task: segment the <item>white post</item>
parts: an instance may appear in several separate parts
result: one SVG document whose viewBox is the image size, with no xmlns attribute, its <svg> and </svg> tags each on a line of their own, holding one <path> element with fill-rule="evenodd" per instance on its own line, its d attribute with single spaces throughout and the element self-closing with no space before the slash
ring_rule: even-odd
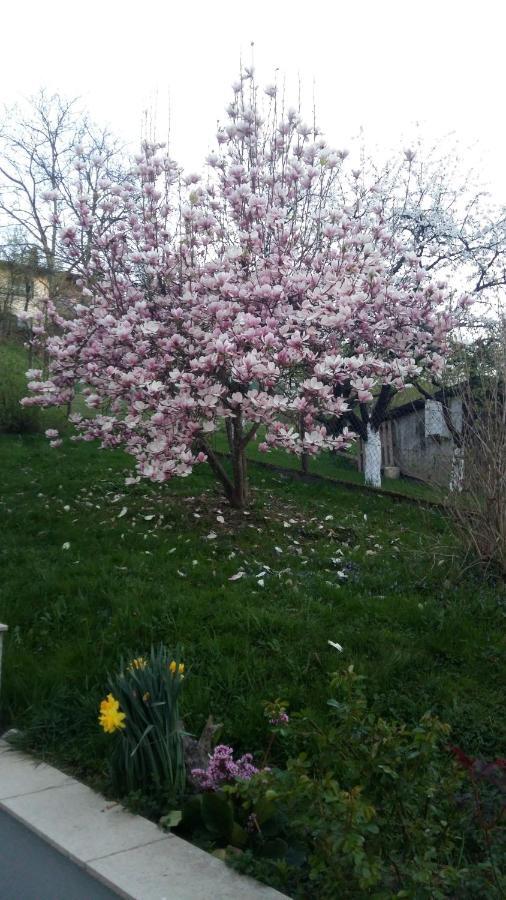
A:
<svg viewBox="0 0 506 900">
<path fill-rule="evenodd" d="M 8 626 L 4 624 L 0 623 L 0 696 L 1 694 L 1 690 L 2 668 L 2 659 L 3 641 L 3 637 L 4 633 L 8 631 Z"/>
<path fill-rule="evenodd" d="M 449 487 L 451 492 L 460 492 L 463 490 L 464 476 L 464 449 L 460 447 L 455 446 L 453 450 L 451 471 Z"/>
<path fill-rule="evenodd" d="M 381 487 L 381 439 L 379 431 L 374 430 L 368 422 L 367 427 L 367 440 L 363 442 L 364 454 L 364 475 L 366 484 L 376 487 Z"/>
</svg>

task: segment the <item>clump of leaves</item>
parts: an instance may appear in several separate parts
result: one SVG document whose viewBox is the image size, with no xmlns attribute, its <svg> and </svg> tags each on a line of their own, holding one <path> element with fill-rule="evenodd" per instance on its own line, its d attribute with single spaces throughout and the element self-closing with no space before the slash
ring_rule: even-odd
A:
<svg viewBox="0 0 506 900">
<path fill-rule="evenodd" d="M 457 763 L 467 774 L 456 802 L 471 819 L 473 826 L 471 838 L 475 846 L 475 855 L 482 855 L 488 860 L 499 897 L 506 884 L 501 878 L 500 871 L 504 871 L 506 859 L 506 759 L 501 757 L 490 761 L 470 756 L 454 745 L 450 749 Z"/>
<path fill-rule="evenodd" d="M 479 838 L 475 810 L 463 802 L 466 774 L 448 751 L 449 726 L 427 713 L 415 726 L 379 717 L 367 704 L 364 679 L 351 668 L 333 677 L 334 698 L 329 701 L 329 722 L 322 729 L 302 715 L 291 715 L 290 726 L 298 754 L 289 760 L 285 769 L 264 769 L 249 779 L 222 786 L 218 792 L 194 796 L 186 803 L 179 828 L 241 868 L 296 898 L 354 898 L 358 896 L 436 898 L 502 897 L 506 884 L 500 877 L 500 841 L 490 833 L 488 847 Z"/>
<path fill-rule="evenodd" d="M 180 715 L 180 698 L 184 676 L 184 665 L 179 658 L 179 653 L 172 654 L 163 644 L 151 648 L 149 656 L 134 656 L 127 661 L 123 661 L 119 673 L 109 676 L 108 683 L 111 698 L 116 705 L 115 717 L 109 729 L 103 724 L 104 730 L 115 731 L 113 752 L 111 758 L 111 776 L 114 790 L 121 793 L 129 793 L 141 790 L 147 794 L 154 790 L 175 798 L 183 792 L 186 780 L 183 740 L 183 730 Z"/>
</svg>

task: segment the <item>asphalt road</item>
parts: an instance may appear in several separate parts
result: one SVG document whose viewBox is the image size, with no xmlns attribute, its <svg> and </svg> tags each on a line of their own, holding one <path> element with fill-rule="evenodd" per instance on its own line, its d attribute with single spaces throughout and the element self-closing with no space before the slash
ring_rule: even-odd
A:
<svg viewBox="0 0 506 900">
<path fill-rule="evenodd" d="M 4 811 L 0 810 L 0 900 L 117 900 L 118 896 L 48 844 Z"/>
</svg>

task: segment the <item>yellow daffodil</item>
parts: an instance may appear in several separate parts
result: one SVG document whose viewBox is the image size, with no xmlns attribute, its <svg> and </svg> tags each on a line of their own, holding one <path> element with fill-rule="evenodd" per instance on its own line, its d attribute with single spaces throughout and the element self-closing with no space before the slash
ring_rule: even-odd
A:
<svg viewBox="0 0 506 900">
<path fill-rule="evenodd" d="M 114 698 L 112 694 L 108 694 L 107 698 L 101 702 L 100 707 L 99 723 L 106 733 L 112 733 L 125 727 L 126 714 L 119 710 L 119 701 Z"/>
<path fill-rule="evenodd" d="M 169 669 L 172 674 L 176 674 L 176 670 L 180 676 L 183 676 L 185 669 L 185 665 L 181 662 L 178 666 L 175 660 L 174 661 L 173 659 L 169 665 Z"/>
<path fill-rule="evenodd" d="M 148 663 L 147 659 L 144 657 L 133 658 L 128 668 L 130 670 L 128 671 L 141 670 L 145 669 Z"/>
</svg>

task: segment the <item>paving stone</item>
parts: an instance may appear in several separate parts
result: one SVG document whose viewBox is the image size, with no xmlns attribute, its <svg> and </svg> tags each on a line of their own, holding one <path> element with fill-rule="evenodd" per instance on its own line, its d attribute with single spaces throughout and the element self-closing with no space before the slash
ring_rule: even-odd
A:
<svg viewBox="0 0 506 900">
<path fill-rule="evenodd" d="M 39 763 L 19 751 L 14 751 L 9 745 L 1 743 L 0 748 L 0 800 L 41 791 L 69 783 L 73 780 L 54 768 L 43 763 Z"/>
<path fill-rule="evenodd" d="M 133 900 L 283 900 L 284 895 L 266 886 L 233 872 L 225 863 L 174 835 L 169 841 L 150 845 L 89 862 L 88 869 Z"/>
<path fill-rule="evenodd" d="M 84 785 L 72 780 L 67 785 L 5 800 L 0 804 L 52 844 L 74 858 L 82 862 L 161 840 L 170 841 L 172 836 L 166 835 L 151 822 L 128 812 L 118 804 L 106 800 Z"/>
</svg>

